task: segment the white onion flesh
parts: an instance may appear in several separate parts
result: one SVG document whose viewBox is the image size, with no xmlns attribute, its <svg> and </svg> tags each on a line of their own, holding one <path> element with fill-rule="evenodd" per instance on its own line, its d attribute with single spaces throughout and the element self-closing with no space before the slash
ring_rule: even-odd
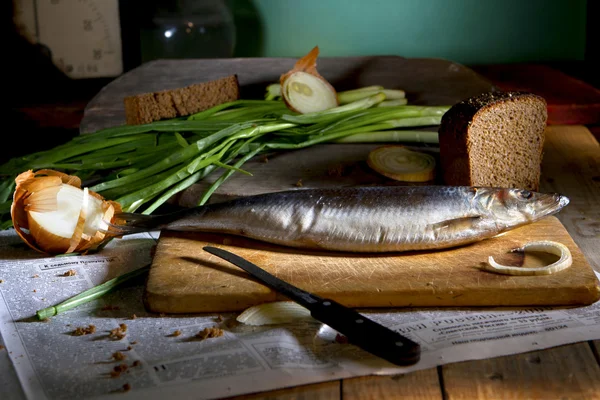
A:
<svg viewBox="0 0 600 400">
<path fill-rule="evenodd" d="M 322 111 L 333 108 L 337 106 L 337 95 L 328 82 L 325 81 L 321 78 L 305 72 L 297 71 L 287 77 L 283 83 L 282 90 L 282 95 L 290 107 L 302 114 Z"/>
<path fill-rule="evenodd" d="M 294 302 L 288 301 L 282 301 L 278 302 L 266 303 L 250 307 L 242 312 L 236 319 L 239 322 L 249 325 L 259 326 L 266 325 L 281 324 L 307 318 L 311 318 L 310 311 L 304 307 Z"/>
<path fill-rule="evenodd" d="M 400 145 L 386 145 L 375 149 L 370 152 L 367 159 L 367 164 L 374 170 L 383 175 L 395 180 L 409 182 L 424 182 L 432 180 L 435 175 L 436 162 L 434 157 L 428 154 L 410 150 Z"/>
<path fill-rule="evenodd" d="M 512 251 L 523 251 L 527 250 L 545 252 L 559 256 L 559 259 L 554 263 L 541 267 L 532 267 L 532 268 L 502 265 L 496 262 L 491 255 L 488 260 L 489 265 L 482 266 L 484 270 L 490 271 L 502 274 L 511 275 L 549 275 L 563 270 L 572 266 L 572 256 L 568 248 L 563 244 L 551 241 L 537 241 L 528 243 L 522 247 Z"/>
<path fill-rule="evenodd" d="M 47 231 L 57 236 L 69 239 L 73 236 L 82 208 L 86 208 L 85 213 L 86 219 L 84 227 L 84 235 L 92 236 L 102 228 L 107 229 L 106 223 L 102 221 L 102 201 L 89 195 L 85 196 L 82 189 L 67 184 L 63 184 L 57 194 L 57 210 L 45 212 L 30 211 L 30 216 L 42 227 Z M 87 197 L 87 201 L 83 200 Z"/>
</svg>

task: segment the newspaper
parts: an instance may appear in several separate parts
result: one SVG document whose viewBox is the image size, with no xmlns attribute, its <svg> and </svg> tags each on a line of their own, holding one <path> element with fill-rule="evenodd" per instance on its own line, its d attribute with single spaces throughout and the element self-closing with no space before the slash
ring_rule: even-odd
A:
<svg viewBox="0 0 600 400">
<path fill-rule="evenodd" d="M 600 338 L 600 302 L 587 307 L 557 307 L 470 309 L 431 309 L 364 310 L 365 315 L 407 336 L 422 346 L 422 358 L 416 365 L 403 367 L 395 366 L 343 341 L 334 330 L 310 318 L 279 325 L 249 326 L 236 321 L 237 314 L 158 315 L 145 310 L 143 302 L 144 276 L 104 296 L 42 322 L 34 318 L 36 311 L 57 303 L 118 275 L 151 263 L 151 252 L 156 243 L 158 233 L 134 235 L 112 242 L 100 253 L 81 256 L 47 258 L 35 254 L 11 231 L 0 232 L 0 344 L 5 347 L 0 352 L 0 385 L 3 399 L 39 399 L 114 398 L 117 393 L 124 398 L 156 399 L 181 396 L 212 399 L 357 376 L 405 373 L 460 361 L 489 358 Z M 221 328 L 221 336 L 203 339 L 196 337 L 199 332 L 212 327 Z M 89 333 L 78 336 L 73 333 L 87 329 Z"/>
</svg>

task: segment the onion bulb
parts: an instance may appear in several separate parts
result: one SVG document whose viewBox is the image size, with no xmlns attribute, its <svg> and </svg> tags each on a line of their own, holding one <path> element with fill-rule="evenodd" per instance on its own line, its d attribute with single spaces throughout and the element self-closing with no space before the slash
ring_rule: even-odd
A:
<svg viewBox="0 0 600 400">
<path fill-rule="evenodd" d="M 319 52 L 318 46 L 316 46 L 306 55 L 297 61 L 293 69 L 284 74 L 280 77 L 281 95 L 287 107 L 293 111 L 303 114 L 322 111 L 339 106 L 336 89 L 318 73 L 316 67 L 316 62 Z"/>
<path fill-rule="evenodd" d="M 432 180 L 434 178 L 436 162 L 433 156 L 423 153 L 411 150 L 401 145 L 387 145 L 376 148 L 369 153 L 367 160 L 367 164 L 375 171 L 385 176 L 395 180 L 409 182 L 424 182 Z"/>
<path fill-rule="evenodd" d="M 16 186 L 11 207 L 11 214 L 13 225 L 18 235 L 32 248 L 42 253 L 51 254 L 83 253 L 96 248 L 112 236 L 106 233 L 108 226 L 107 221 L 114 223 L 114 215 L 121 211 L 121 206 L 116 202 L 104 200 L 102 196 L 85 188 L 82 190 L 80 178 L 49 169 L 35 171 L 29 170 L 18 175 L 15 180 Z"/>
<path fill-rule="evenodd" d="M 508 266 L 497 263 L 491 255 L 488 260 L 489 265 L 485 264 L 482 268 L 485 270 L 507 275 L 547 275 L 555 273 L 565 269 L 572 265 L 572 256 L 568 248 L 563 244 L 551 241 L 538 241 L 525 244 L 523 247 L 511 250 L 514 251 L 525 251 L 525 250 L 545 252 L 559 256 L 559 259 L 555 262 L 545 266 L 527 268 L 529 267 Z"/>
</svg>

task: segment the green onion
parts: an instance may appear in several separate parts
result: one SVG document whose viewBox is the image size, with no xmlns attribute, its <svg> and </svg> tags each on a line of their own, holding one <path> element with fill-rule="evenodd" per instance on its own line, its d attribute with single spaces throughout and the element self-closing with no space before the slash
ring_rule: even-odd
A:
<svg viewBox="0 0 600 400">
<path fill-rule="evenodd" d="M 217 169 L 224 169 L 223 173 L 201 196 L 199 204 L 205 203 L 218 187 L 236 172 L 247 173 L 241 166 L 251 158 L 268 151 L 284 151 L 308 147 L 319 143 L 382 142 L 410 142 L 437 143 L 437 133 L 398 129 L 439 125 L 442 115 L 450 108 L 443 106 L 432 107 L 408 104 L 403 92 L 378 86 L 371 86 L 337 93 L 344 101 L 357 100 L 321 111 L 302 114 L 290 110 L 277 94 L 280 89 L 279 83 L 268 86 L 266 100 L 238 100 L 222 104 L 185 118 L 176 118 L 140 125 L 110 127 L 91 134 L 80 135 L 54 148 L 11 159 L 0 167 L 0 225 L 3 229 L 11 226 L 10 211 L 15 176 L 29 169 L 53 168 L 82 178 L 85 186 L 108 199 L 118 201 L 125 211 L 138 211 L 147 214 L 153 213 L 174 195 L 203 179 Z"/>
<path fill-rule="evenodd" d="M 338 93 L 338 100 L 339 104 L 346 104 L 350 103 L 381 93 L 385 95 L 387 100 L 405 99 L 405 92 L 401 90 L 381 89 L 376 87 L 371 89 L 365 88 L 355 90 L 351 90 L 343 92 Z"/>
<path fill-rule="evenodd" d="M 150 265 L 143 266 L 145 267 L 134 270 L 112 279 L 104 283 L 87 290 L 56 305 L 39 310 L 36 313 L 38 319 L 43 320 L 72 309 L 80 305 L 101 297 L 126 282 L 149 271 Z"/>
<path fill-rule="evenodd" d="M 336 143 L 394 143 L 401 142 L 422 143 L 439 144 L 438 133 L 439 132 L 407 130 L 388 130 L 386 131 L 372 131 L 355 133 L 341 138 L 334 141 Z"/>
</svg>

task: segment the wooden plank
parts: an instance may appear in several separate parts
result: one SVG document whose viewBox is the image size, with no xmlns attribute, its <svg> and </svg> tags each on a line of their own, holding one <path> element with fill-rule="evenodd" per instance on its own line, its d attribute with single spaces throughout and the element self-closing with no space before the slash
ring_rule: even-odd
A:
<svg viewBox="0 0 600 400">
<path fill-rule="evenodd" d="M 236 267 L 204 251 L 203 247 L 207 245 L 224 248 L 253 262 L 279 277 L 306 290 L 335 300 L 351 307 L 452 306 L 484 306 L 590 304 L 600 297 L 598 280 L 585 258 L 556 217 L 552 216 L 512 231 L 501 236 L 470 245 L 436 252 L 408 252 L 400 254 L 356 254 L 315 251 L 300 251 L 259 242 L 241 237 L 189 232 L 162 232 L 146 285 L 145 300 L 147 307 L 154 312 L 173 313 L 238 311 L 253 305 L 283 299 L 281 295 L 252 279 Z M 519 247 L 532 240 L 554 240 L 565 244 L 572 251 L 573 265 L 559 274 L 543 276 L 509 276 L 480 271 L 478 266 L 487 260 L 489 255 L 508 256 L 511 249 Z M 524 265 L 541 265 L 549 261 L 526 255 Z"/>
<path fill-rule="evenodd" d="M 596 358 L 596 360 L 600 366 L 600 340 L 595 340 L 589 342 L 592 349 Z"/>
<path fill-rule="evenodd" d="M 388 376 L 370 376 L 347 379 L 344 379 L 342 383 L 342 398 L 345 400 L 360 400 L 401 399 L 405 400 L 416 399 L 443 399 L 442 390 L 440 387 L 438 373 L 436 368 L 433 368 L 425 370 L 417 371 L 407 374 L 403 374 Z"/>
<path fill-rule="evenodd" d="M 587 342 L 575 344 L 557 347 L 552 349 L 490 359 L 452 364 L 442 367 L 444 388 L 447 398 L 455 400 L 464 399 L 492 399 L 496 398 L 509 399 L 600 399 L 600 368 Z"/>
<path fill-rule="evenodd" d="M 557 215 L 570 234 L 573 239 L 582 250 L 590 264 L 596 271 L 600 272 L 600 250 L 598 246 L 600 235 L 600 145 L 587 128 L 580 126 L 550 126 L 546 131 L 546 140 L 542 165 L 542 176 L 540 184 L 542 191 L 562 193 L 570 198 L 570 204 Z"/>
<path fill-rule="evenodd" d="M 340 381 L 332 381 L 315 384 L 299 386 L 290 388 L 238 396 L 226 398 L 228 400 L 301 400 L 305 399 L 318 400 L 340 400 Z"/>
</svg>

